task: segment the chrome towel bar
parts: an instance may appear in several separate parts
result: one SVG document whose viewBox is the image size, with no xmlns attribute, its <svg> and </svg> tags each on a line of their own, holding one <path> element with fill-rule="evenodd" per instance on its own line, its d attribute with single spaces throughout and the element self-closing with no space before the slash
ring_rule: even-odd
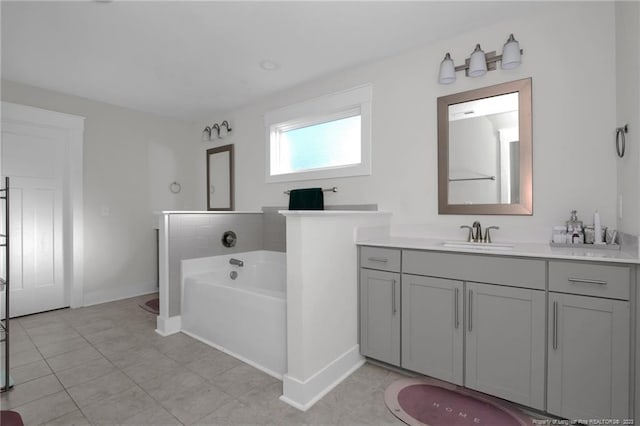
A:
<svg viewBox="0 0 640 426">
<path fill-rule="evenodd" d="M 449 182 L 468 181 L 490 180 L 496 180 L 496 176 L 488 176 L 486 177 L 467 178 L 463 178 L 449 179 Z"/>
<path fill-rule="evenodd" d="M 322 189 L 323 192 L 338 192 L 338 188 L 336 187 L 331 187 L 333 188 Z M 285 194 L 289 195 L 291 191 L 292 190 L 286 190 L 288 191 L 284 191 L 284 195 Z"/>
</svg>

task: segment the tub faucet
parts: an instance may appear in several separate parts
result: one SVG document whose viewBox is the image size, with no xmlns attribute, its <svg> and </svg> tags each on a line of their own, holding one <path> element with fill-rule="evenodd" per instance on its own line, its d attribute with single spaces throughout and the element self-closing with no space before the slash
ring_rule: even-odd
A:
<svg viewBox="0 0 640 426">
<path fill-rule="evenodd" d="M 472 225 L 473 230 L 474 228 L 473 242 L 481 242 L 483 241 L 481 225 L 479 221 L 474 221 Z"/>
<path fill-rule="evenodd" d="M 244 262 L 241 260 L 233 258 L 232 257 L 229 261 L 229 262 L 231 265 L 235 265 L 239 267 L 243 267 L 244 266 Z"/>
</svg>

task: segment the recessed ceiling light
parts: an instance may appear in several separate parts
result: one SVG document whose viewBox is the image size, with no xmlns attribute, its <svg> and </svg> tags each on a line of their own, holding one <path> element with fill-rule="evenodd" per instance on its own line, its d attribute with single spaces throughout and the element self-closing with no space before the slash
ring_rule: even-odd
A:
<svg viewBox="0 0 640 426">
<path fill-rule="evenodd" d="M 273 61 L 269 60 L 262 60 L 260 63 L 260 67 L 264 70 L 271 71 L 276 70 L 279 68 L 279 64 Z"/>
</svg>

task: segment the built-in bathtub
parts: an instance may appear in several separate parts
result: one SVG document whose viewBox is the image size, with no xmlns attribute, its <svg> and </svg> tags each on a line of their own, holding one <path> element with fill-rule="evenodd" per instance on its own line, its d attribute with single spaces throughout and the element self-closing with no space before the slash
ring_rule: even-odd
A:
<svg viewBox="0 0 640 426">
<path fill-rule="evenodd" d="M 287 368 L 286 355 L 286 253 L 267 251 L 252 251 L 241 253 L 186 260 L 182 260 L 182 287 L 181 326 L 183 332 L 231 355 L 275 377 L 281 379 Z M 230 265 L 231 258 L 244 262 L 243 266 Z M 236 279 L 231 278 L 233 272 L 237 273 Z"/>
</svg>

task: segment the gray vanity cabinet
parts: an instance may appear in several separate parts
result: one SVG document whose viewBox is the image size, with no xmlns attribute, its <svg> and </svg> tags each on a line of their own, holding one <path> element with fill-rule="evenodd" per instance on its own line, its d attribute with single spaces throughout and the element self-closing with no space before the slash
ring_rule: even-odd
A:
<svg viewBox="0 0 640 426">
<path fill-rule="evenodd" d="M 402 367 L 539 409 L 544 409 L 545 371 L 545 311 L 546 301 L 545 294 L 546 266 L 544 261 L 537 260 L 479 255 L 402 250 Z"/>
<path fill-rule="evenodd" d="M 465 385 L 470 388 L 538 409 L 544 409 L 545 345 L 545 308 L 546 300 L 544 291 L 468 282 L 466 286 L 467 311 L 465 328 L 466 348 L 465 364 L 466 368 Z"/>
<path fill-rule="evenodd" d="M 361 250 L 361 266 L 369 266 L 360 268 L 360 351 L 365 356 L 394 365 L 400 366 L 400 273 L 391 271 L 399 271 L 400 265 L 400 251 L 366 247 Z M 368 267 L 374 267 L 379 269 L 372 269 Z"/>
<path fill-rule="evenodd" d="M 549 261 L 549 270 L 548 393 L 547 412 L 567 418 L 629 419 L 630 353 L 630 307 L 629 296 L 631 271 L 629 267 L 597 264 L 582 264 L 571 262 Z"/>
<path fill-rule="evenodd" d="M 369 357 L 569 419 L 629 419 L 631 412 L 631 311 L 632 284 L 636 282 L 632 267 L 613 263 L 499 256 L 371 247 L 360 247 L 360 341 L 362 354 Z"/>
<path fill-rule="evenodd" d="M 402 277 L 402 367 L 414 371 L 459 385 L 463 385 L 463 341 L 464 335 L 463 312 L 463 283 L 460 281 L 405 274 Z"/>
</svg>

